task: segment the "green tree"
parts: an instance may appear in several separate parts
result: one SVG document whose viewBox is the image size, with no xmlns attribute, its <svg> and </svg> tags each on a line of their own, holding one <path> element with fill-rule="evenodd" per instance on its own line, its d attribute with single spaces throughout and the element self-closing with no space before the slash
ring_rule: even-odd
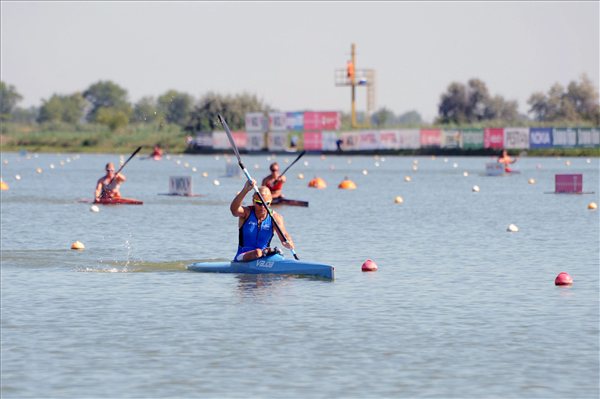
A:
<svg viewBox="0 0 600 399">
<path fill-rule="evenodd" d="M 127 99 L 127 91 L 115 83 L 110 81 L 100 81 L 93 84 L 83 92 L 83 97 L 90 102 L 91 106 L 92 107 L 87 116 L 88 121 L 94 122 L 98 122 L 97 117 L 99 110 L 103 108 L 109 108 L 114 110 L 118 110 L 127 115 L 127 120 L 131 112 L 131 107 Z"/>
<path fill-rule="evenodd" d="M 96 118 L 96 122 L 103 124 L 108 126 L 111 131 L 115 131 L 121 128 L 126 126 L 129 122 L 129 115 L 127 112 L 117 108 L 107 107 L 101 107 L 98 111 Z"/>
<path fill-rule="evenodd" d="M 440 123 L 462 123 L 467 122 L 468 118 L 467 114 L 468 102 L 467 90 L 464 84 L 454 82 L 449 85 L 446 93 L 442 94 L 440 104 L 438 108 L 439 120 Z"/>
<path fill-rule="evenodd" d="M 400 124 L 407 125 L 418 125 L 422 123 L 423 121 L 421 116 L 418 112 L 413 110 L 414 111 L 409 111 L 402 114 L 397 118 L 397 122 Z"/>
<path fill-rule="evenodd" d="M 152 97 L 142 97 L 134 106 L 132 116 L 132 121 L 140 123 L 152 123 L 159 119 L 158 109 L 156 100 Z"/>
<path fill-rule="evenodd" d="M 0 121 L 6 121 L 11 119 L 12 113 L 16 106 L 23 98 L 17 91 L 13 85 L 7 85 L 4 81 L 0 81 Z"/>
<path fill-rule="evenodd" d="M 36 123 L 40 110 L 38 107 L 32 106 L 28 108 L 23 108 L 16 106 L 13 111 L 11 121 L 16 123 L 31 124 Z"/>
<path fill-rule="evenodd" d="M 377 127 L 382 128 L 382 127 L 391 126 L 395 121 L 395 114 L 390 110 L 385 107 L 382 107 L 371 115 L 371 123 Z"/>
<path fill-rule="evenodd" d="M 61 95 L 55 94 L 48 100 L 43 100 L 38 117 L 38 122 L 42 123 L 47 122 L 64 122 L 74 124 L 79 123 L 83 116 L 86 104 L 85 100 L 80 93 L 75 93 L 71 95 Z"/>
<path fill-rule="evenodd" d="M 178 92 L 174 90 L 169 90 L 158 98 L 158 110 L 164 115 L 166 122 L 176 124 L 184 127 L 188 121 L 193 105 L 193 98 L 189 94 Z"/>
</svg>

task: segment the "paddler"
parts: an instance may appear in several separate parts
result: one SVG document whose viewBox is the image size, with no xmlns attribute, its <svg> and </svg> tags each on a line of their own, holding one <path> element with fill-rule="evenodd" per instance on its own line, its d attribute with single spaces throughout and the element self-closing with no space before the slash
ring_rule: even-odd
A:
<svg viewBox="0 0 600 399">
<path fill-rule="evenodd" d="M 511 173 L 512 169 L 508 166 L 511 164 L 515 163 L 517 160 L 510 157 L 506 149 L 503 149 L 502 153 L 499 157 L 497 161 L 502 164 L 504 165 L 504 171 L 507 173 Z"/>
<path fill-rule="evenodd" d="M 238 250 L 234 259 L 236 261 L 248 261 L 272 254 L 276 250 L 269 247 L 271 241 L 275 231 L 277 230 L 269 213 L 263 205 L 257 193 L 253 194 L 253 202 L 251 206 L 243 207 L 242 203 L 246 195 L 253 190 L 254 180 L 246 182 L 242 190 L 235 197 L 231 203 L 230 209 L 233 216 L 238 217 L 239 235 L 239 241 Z M 289 249 L 293 249 L 294 245 L 292 239 L 285 229 L 283 217 L 274 211 L 272 211 L 272 215 L 284 236 L 277 232 L 280 240 L 283 246 Z M 272 198 L 271 192 L 267 186 L 261 186 L 258 189 L 266 203 L 267 207 L 271 204 Z"/>
<path fill-rule="evenodd" d="M 279 165 L 276 161 L 270 165 L 270 169 L 271 173 L 262 180 L 262 185 L 267 187 L 270 189 L 272 197 L 275 201 L 279 198 L 283 198 L 282 191 L 283 186 L 286 181 L 286 176 L 279 176 Z"/>
<path fill-rule="evenodd" d="M 149 156 L 155 159 L 159 159 L 161 158 L 163 154 L 163 150 L 161 149 L 159 145 L 155 145 L 152 154 Z"/>
<path fill-rule="evenodd" d="M 95 200 L 97 201 L 101 199 L 116 198 L 120 198 L 120 191 L 119 193 L 120 184 L 126 181 L 126 177 L 120 173 L 115 176 L 115 168 L 113 162 L 107 163 L 105 168 L 106 174 L 99 179 L 97 183 L 95 194 Z"/>
</svg>

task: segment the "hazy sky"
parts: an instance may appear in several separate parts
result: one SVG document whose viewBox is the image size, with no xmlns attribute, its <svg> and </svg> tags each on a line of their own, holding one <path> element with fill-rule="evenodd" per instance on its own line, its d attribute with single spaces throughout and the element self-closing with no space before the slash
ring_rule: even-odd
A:
<svg viewBox="0 0 600 399">
<path fill-rule="evenodd" d="M 491 94 L 518 101 L 521 113 L 528 111 L 526 101 L 533 92 L 546 91 L 556 82 L 565 86 L 586 73 L 598 88 L 599 78 L 599 2 L 175 2 L 14 2 L 1 0 L 1 79 L 17 88 L 24 98 L 20 106 L 38 105 L 53 94 L 68 94 L 83 90 L 99 80 L 111 80 L 128 90 L 130 101 L 135 102 L 143 96 L 159 96 L 170 88 L 186 92 L 198 98 L 210 91 L 222 94 L 254 93 L 266 103 L 282 111 L 309 110 L 350 110 L 350 88 L 334 86 L 334 69 L 344 67 L 350 56 L 351 42 L 357 45 L 357 69 L 371 68 L 376 70 L 376 108 L 385 106 L 397 114 L 416 109 L 427 121 L 436 115 L 440 96 L 452 81 L 464 83 L 475 76 L 486 83 Z M 359 88 L 356 110 L 366 109 L 366 90 Z"/>
</svg>

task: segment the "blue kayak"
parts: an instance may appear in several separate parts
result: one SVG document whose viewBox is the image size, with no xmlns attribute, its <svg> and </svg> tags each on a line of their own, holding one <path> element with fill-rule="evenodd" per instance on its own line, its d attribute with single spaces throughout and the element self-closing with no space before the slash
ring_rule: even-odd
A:
<svg viewBox="0 0 600 399">
<path fill-rule="evenodd" d="M 208 273 L 231 273 L 254 274 L 271 274 L 304 275 L 316 276 L 328 279 L 334 280 L 334 267 L 329 265 L 310 262 L 300 261 L 292 259 L 286 259 L 281 255 L 276 253 L 269 256 L 246 262 L 231 261 L 227 262 L 200 262 L 191 264 L 187 266 L 187 270 Z"/>
</svg>

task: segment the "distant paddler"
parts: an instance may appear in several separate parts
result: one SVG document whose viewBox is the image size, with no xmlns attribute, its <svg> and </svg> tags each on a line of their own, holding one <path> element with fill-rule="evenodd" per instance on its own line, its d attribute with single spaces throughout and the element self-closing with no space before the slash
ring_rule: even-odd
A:
<svg viewBox="0 0 600 399">
<path fill-rule="evenodd" d="M 279 165 L 276 161 L 270 165 L 270 169 L 271 173 L 262 180 L 262 186 L 268 187 L 271 193 L 272 198 L 275 199 L 283 197 L 282 192 L 282 188 L 286 181 L 286 176 L 283 175 L 279 176 Z"/>
<path fill-rule="evenodd" d="M 508 155 L 507 149 L 503 149 L 501 154 L 498 158 L 497 162 L 503 164 L 504 166 L 504 172 L 509 173 L 513 172 L 513 171 L 509 166 L 509 165 L 514 163 L 518 160 L 516 158 L 514 159 Z"/>
<path fill-rule="evenodd" d="M 159 145 L 155 145 L 153 151 L 150 156 L 152 158 L 155 160 L 159 160 L 162 158 L 163 152 Z"/>
<path fill-rule="evenodd" d="M 97 183 L 95 194 L 95 202 L 102 200 L 119 198 L 121 197 L 119 189 L 121 184 L 126 181 L 126 176 L 119 172 L 120 173 L 115 174 L 115 167 L 113 162 L 107 163 L 105 168 L 106 174 L 99 179 Z"/>
</svg>

